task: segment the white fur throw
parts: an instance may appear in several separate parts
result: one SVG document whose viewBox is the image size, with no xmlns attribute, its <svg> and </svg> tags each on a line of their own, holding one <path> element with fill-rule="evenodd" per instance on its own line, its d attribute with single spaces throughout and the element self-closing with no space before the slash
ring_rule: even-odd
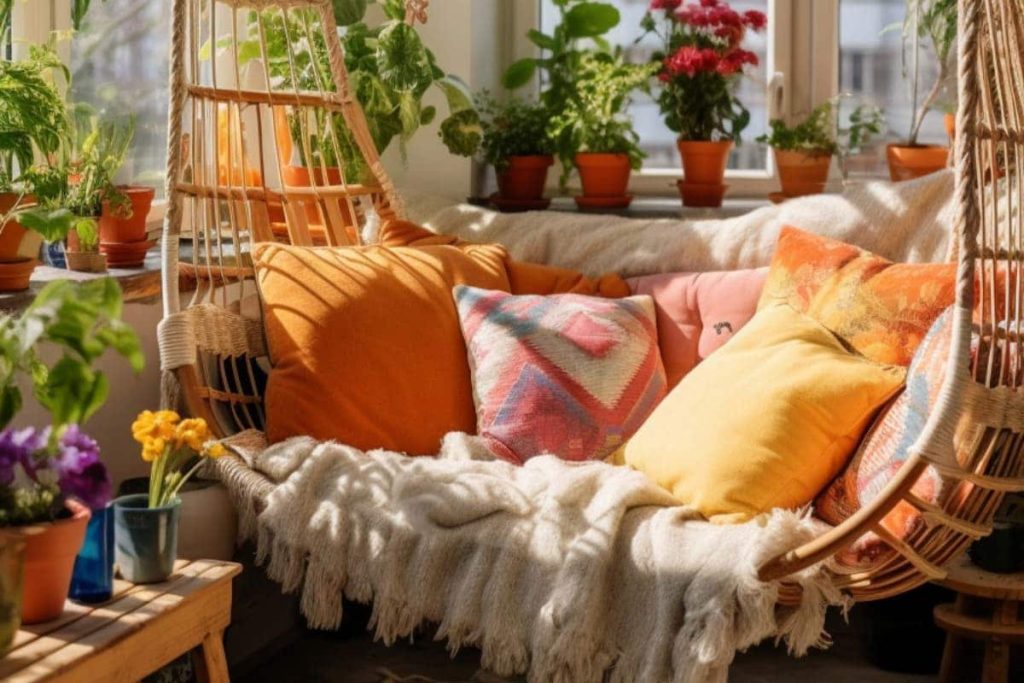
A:
<svg viewBox="0 0 1024 683">
<path fill-rule="evenodd" d="M 821 571 L 812 568 L 795 577 L 805 589 L 802 607 L 792 611 L 776 606 L 778 585 L 756 580 L 757 564 L 822 532 L 821 524 L 795 512 L 779 511 L 746 525 L 716 526 L 703 521 L 638 472 L 597 462 L 567 463 L 550 456 L 535 457 L 521 467 L 493 459 L 482 439 L 462 434 L 447 435 L 438 458 L 413 458 L 385 451 L 365 453 L 350 447 L 298 438 L 267 448 L 258 432 L 245 432 L 228 441 L 249 467 L 231 455 L 216 462 L 221 475 L 239 504 L 244 529 L 258 537 L 259 556 L 268 561 L 268 574 L 290 591 L 302 589 L 301 608 L 314 628 L 336 628 L 342 617 L 342 597 L 374 604 L 372 627 L 386 643 L 409 635 L 424 621 L 438 623 L 437 639 L 445 638 L 453 651 L 468 643 L 482 648 L 483 665 L 501 675 L 527 674 L 532 682 L 598 683 L 609 670 L 611 681 L 725 681 L 734 653 L 767 638 L 783 638 L 795 655 L 826 642 L 822 624 L 827 607 L 844 601 Z M 258 515 L 252 498 L 260 497 L 265 507 Z"/>
<path fill-rule="evenodd" d="M 842 195 L 818 195 L 796 199 L 728 219 L 638 219 L 554 211 L 501 214 L 469 205 L 452 206 L 430 197 L 409 195 L 406 202 L 410 219 L 440 233 L 455 234 L 471 241 L 504 244 L 515 259 L 576 269 L 593 276 L 608 272 L 629 276 L 666 272 L 698 272 L 759 267 L 769 265 L 781 226 L 787 224 L 853 244 L 898 262 L 940 262 L 946 260 L 955 207 L 952 171 L 944 171 L 913 181 L 895 184 L 882 181 L 851 185 Z"/>
</svg>

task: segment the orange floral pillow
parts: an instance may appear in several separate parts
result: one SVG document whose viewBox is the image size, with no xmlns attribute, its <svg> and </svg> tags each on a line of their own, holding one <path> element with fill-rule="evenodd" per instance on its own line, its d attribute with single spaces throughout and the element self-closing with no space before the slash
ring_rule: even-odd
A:
<svg viewBox="0 0 1024 683">
<path fill-rule="evenodd" d="M 758 309 L 783 301 L 820 322 L 861 354 L 878 363 L 908 365 L 932 323 L 955 299 L 955 264 L 897 264 L 852 245 L 786 226 L 782 229 Z"/>
</svg>

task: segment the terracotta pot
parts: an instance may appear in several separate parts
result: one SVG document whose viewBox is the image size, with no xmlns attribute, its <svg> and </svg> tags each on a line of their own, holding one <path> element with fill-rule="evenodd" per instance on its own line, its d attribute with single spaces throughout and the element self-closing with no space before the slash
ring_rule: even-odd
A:
<svg viewBox="0 0 1024 683">
<path fill-rule="evenodd" d="M 693 183 L 680 180 L 677 185 L 684 206 L 696 208 L 715 208 L 721 206 L 728 184 L 711 184 Z"/>
<path fill-rule="evenodd" d="M 117 215 L 116 209 L 110 207 L 108 202 L 103 203 L 102 214 L 99 220 L 99 231 L 101 243 L 122 243 L 141 242 L 146 240 L 148 215 L 155 195 L 155 188 L 138 186 L 128 186 L 118 188 L 129 199 L 131 210 L 130 217 L 121 217 Z"/>
<path fill-rule="evenodd" d="M 721 185 L 724 178 L 728 157 L 733 145 L 732 140 L 716 141 L 688 141 L 678 140 L 677 145 L 682 161 L 685 182 L 702 185 Z"/>
<path fill-rule="evenodd" d="M 955 138 L 956 118 L 955 114 L 947 113 L 944 116 L 944 126 L 951 144 L 951 146 Z"/>
<path fill-rule="evenodd" d="M 60 616 L 69 591 L 75 557 L 82 546 L 88 521 L 91 515 L 90 510 L 82 504 L 69 500 L 65 504 L 72 516 L 52 523 L 35 525 L 19 528 L 26 538 L 25 557 L 25 571 L 22 600 L 22 623 L 29 624 L 49 621 Z"/>
<path fill-rule="evenodd" d="M 16 221 L 10 220 L 0 230 L 0 292 L 21 291 L 27 289 L 31 275 L 37 263 L 37 258 L 43 241 L 41 236 L 34 232 L 26 229 Z M 33 197 L 24 197 L 12 192 L 0 193 L 0 218 L 17 206 L 19 198 L 21 207 L 33 203 Z"/>
<path fill-rule="evenodd" d="M 527 156 L 513 156 L 508 159 L 508 166 L 496 176 L 500 195 L 505 199 L 520 200 L 540 200 L 543 196 L 547 179 L 548 169 L 554 164 L 553 155 L 531 155 Z"/>
<path fill-rule="evenodd" d="M 25 537 L 15 529 L 1 529 L 0 534 L 0 655 L 10 646 L 21 624 L 21 610 L 23 587 L 25 551 Z"/>
<path fill-rule="evenodd" d="M 794 197 L 822 193 L 827 182 L 832 158 L 832 154 L 820 154 L 814 155 L 798 151 L 787 151 L 774 149 L 774 155 L 779 174 L 782 193 L 788 197 Z"/>
<path fill-rule="evenodd" d="M 580 153 L 575 155 L 575 164 L 579 172 L 582 186 L 583 196 L 590 198 L 600 197 L 617 198 L 624 197 L 627 192 L 631 170 L 630 160 L 628 154 L 608 153 Z"/>
<path fill-rule="evenodd" d="M 927 175 L 946 168 L 949 157 L 949 147 L 934 145 L 918 145 L 910 146 L 891 144 L 886 148 L 891 180 L 895 182 L 909 180 Z"/>
</svg>

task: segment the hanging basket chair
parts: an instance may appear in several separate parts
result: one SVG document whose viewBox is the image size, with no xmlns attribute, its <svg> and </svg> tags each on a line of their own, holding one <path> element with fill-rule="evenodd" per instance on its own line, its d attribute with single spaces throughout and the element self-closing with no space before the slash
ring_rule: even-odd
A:
<svg viewBox="0 0 1024 683">
<path fill-rule="evenodd" d="M 394 188 L 373 145 L 364 116 L 350 88 L 329 0 L 174 0 L 167 216 L 165 220 L 163 261 L 165 318 L 160 327 L 161 364 L 165 374 L 165 402 L 180 402 L 190 414 L 206 418 L 221 436 L 264 426 L 260 361 L 267 357 L 260 320 L 246 311 L 255 294 L 249 250 L 254 242 L 276 240 L 298 245 L 358 245 L 368 211 L 385 220 L 401 214 Z M 1024 382 L 1024 346 L 1019 344 L 1024 314 L 1024 167 L 1024 107 L 1019 100 L 1024 70 L 1024 24 L 1018 0 L 961 0 L 959 8 L 959 104 L 955 153 L 957 300 L 945 382 L 938 402 L 906 462 L 872 503 L 815 540 L 768 561 L 760 570 L 762 580 L 782 580 L 780 603 L 798 604 L 801 590 L 783 580 L 794 572 L 839 555 L 864 533 L 875 532 L 894 550 L 868 566 L 846 567 L 828 562 L 835 584 L 857 601 L 892 596 L 945 575 L 944 567 L 991 528 L 993 516 L 1006 492 L 1024 489 L 1024 402 L 1019 386 Z M 238 29 L 253 9 L 258 34 L 256 63 L 267 63 L 266 23 L 279 20 L 311 42 L 320 35 L 330 62 L 330 80 L 317 77 L 311 89 L 301 89 L 290 53 L 291 72 L 274 81 L 238 69 L 241 50 L 253 48 Z M 930 466 L 959 493 L 938 506 L 919 499 L 910 490 Z M 905 540 L 893 537 L 879 522 L 901 503 L 919 509 L 925 522 Z M 237 459 L 227 458 L 220 468 L 222 476 L 245 481 L 247 489 L 269 491 L 272 485 Z M 363 176 L 355 178 L 324 160 L 344 158 L 342 152 L 359 154 Z M 409 1 L 406 21 L 425 21 L 426 0 Z M 182 262 L 180 243 L 185 237 L 191 242 L 191 256 Z M 292 160 L 317 160 L 298 174 Z M 195 287 L 189 301 L 181 302 L 182 284 Z M 217 43 L 216 55 L 203 60 L 207 43 Z"/>
</svg>

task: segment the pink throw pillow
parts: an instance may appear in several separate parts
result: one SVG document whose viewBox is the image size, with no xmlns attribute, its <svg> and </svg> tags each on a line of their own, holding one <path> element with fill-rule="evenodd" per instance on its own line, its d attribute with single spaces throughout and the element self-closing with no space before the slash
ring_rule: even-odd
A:
<svg viewBox="0 0 1024 683">
<path fill-rule="evenodd" d="M 659 344 L 670 390 L 701 361 L 723 345 L 753 317 L 767 276 L 768 268 L 726 271 L 699 273 L 671 273 L 636 277 L 626 279 L 634 295 L 646 294 L 653 298 L 657 317 Z"/>
<path fill-rule="evenodd" d="M 552 454 L 571 461 L 605 459 L 636 431 L 666 393 L 666 379 L 658 350 L 654 306 L 649 296 L 608 299 L 573 294 L 517 295 L 459 285 L 453 290 L 468 351 L 479 434 L 487 439 L 498 455 L 517 464 L 537 455 Z"/>
</svg>

